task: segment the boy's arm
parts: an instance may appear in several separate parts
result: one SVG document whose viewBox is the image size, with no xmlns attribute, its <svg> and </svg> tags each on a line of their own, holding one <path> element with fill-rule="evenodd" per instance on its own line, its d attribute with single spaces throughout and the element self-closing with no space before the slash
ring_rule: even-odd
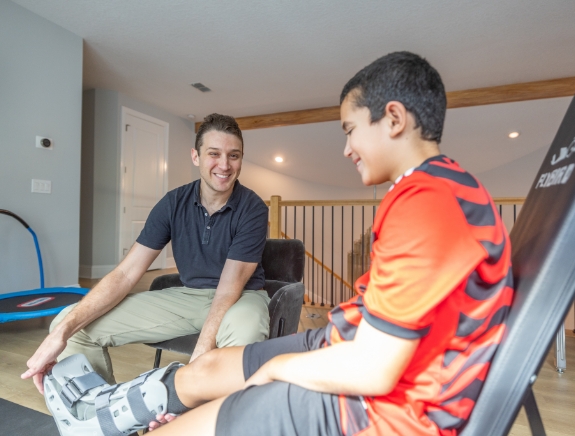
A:
<svg viewBox="0 0 575 436">
<path fill-rule="evenodd" d="M 359 325 L 354 340 L 335 344 L 331 346 L 309 352 L 280 355 L 266 363 L 246 382 L 246 386 L 263 384 L 275 380 L 288 382 L 314 391 L 338 394 L 376 396 L 384 395 L 392 391 L 411 360 L 419 343 L 419 339 L 409 340 L 393 336 L 379 330 L 362 320 Z"/>
</svg>

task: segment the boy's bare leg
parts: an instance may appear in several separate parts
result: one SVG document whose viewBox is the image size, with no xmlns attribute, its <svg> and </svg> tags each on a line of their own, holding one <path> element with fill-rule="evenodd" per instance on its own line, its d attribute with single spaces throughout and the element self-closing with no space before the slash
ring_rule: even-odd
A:
<svg viewBox="0 0 575 436">
<path fill-rule="evenodd" d="M 211 436 L 215 435 L 216 425 L 218 414 L 221 406 L 225 399 L 225 397 L 210 402 L 201 406 L 182 415 L 168 424 L 153 430 L 153 436 L 173 435 L 188 435 L 192 434 L 196 436 Z"/>
<path fill-rule="evenodd" d="M 189 364 L 179 369 L 175 376 L 175 386 L 178 397 L 183 404 L 190 408 L 195 408 L 209 401 L 224 397 L 241 389 L 245 382 L 243 368 L 243 353 L 245 346 L 215 349 L 204 354 Z"/>
</svg>

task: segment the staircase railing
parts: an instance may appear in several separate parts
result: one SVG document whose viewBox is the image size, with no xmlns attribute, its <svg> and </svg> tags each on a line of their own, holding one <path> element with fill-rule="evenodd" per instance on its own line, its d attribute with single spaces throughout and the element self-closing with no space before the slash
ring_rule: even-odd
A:
<svg viewBox="0 0 575 436">
<path fill-rule="evenodd" d="M 332 307 L 354 295 L 353 284 L 358 277 L 368 271 L 370 264 L 371 226 L 381 200 L 298 200 L 282 201 L 280 196 L 273 196 L 267 203 L 270 208 L 270 217 L 269 238 L 294 238 L 302 240 L 306 248 L 306 260 L 303 281 L 306 287 L 305 302 L 313 305 Z M 521 209 L 525 198 L 496 198 L 494 201 L 505 224 L 510 231 Z"/>
</svg>

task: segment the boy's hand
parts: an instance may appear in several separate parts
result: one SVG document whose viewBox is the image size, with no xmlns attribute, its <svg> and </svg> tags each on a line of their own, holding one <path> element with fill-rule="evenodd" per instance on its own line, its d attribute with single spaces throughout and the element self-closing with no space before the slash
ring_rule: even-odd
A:
<svg viewBox="0 0 575 436">
<path fill-rule="evenodd" d="M 274 381 L 275 379 L 272 377 L 270 369 L 271 367 L 271 361 L 268 361 L 253 374 L 245 383 L 243 389 L 244 389 L 250 386 L 257 386 L 269 383 Z"/>
<path fill-rule="evenodd" d="M 149 428 L 148 426 L 149 431 L 152 431 L 167 423 L 171 422 L 177 418 L 177 415 L 171 414 L 172 413 L 168 413 L 164 415 L 160 414 L 156 416 L 156 421 L 153 421 L 149 423 Z"/>
</svg>

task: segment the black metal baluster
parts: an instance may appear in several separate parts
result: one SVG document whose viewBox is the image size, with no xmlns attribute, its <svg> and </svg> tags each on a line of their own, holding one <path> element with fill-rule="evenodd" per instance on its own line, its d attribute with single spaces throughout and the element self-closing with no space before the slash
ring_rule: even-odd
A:
<svg viewBox="0 0 575 436">
<path fill-rule="evenodd" d="M 341 209 L 342 214 L 341 221 L 341 275 L 341 279 L 340 298 L 339 303 L 343 302 L 344 284 L 344 275 L 343 271 L 344 263 L 344 207 L 342 204 Z"/>
<path fill-rule="evenodd" d="M 322 206 L 321 221 L 321 229 L 322 233 L 321 238 L 321 266 L 322 272 L 321 279 L 322 277 L 321 288 L 321 302 L 320 306 L 325 306 L 324 299 L 324 290 L 325 286 L 324 279 L 324 275 L 323 271 L 325 271 L 324 258 L 324 206 Z"/>
<path fill-rule="evenodd" d="M 312 206 L 312 258 L 313 264 L 315 267 L 315 206 Z M 315 305 L 315 268 L 316 267 L 312 268 L 312 298 L 311 305 Z"/>
<path fill-rule="evenodd" d="M 354 265 L 355 261 L 354 256 L 354 236 L 353 238 L 354 232 L 354 207 L 352 204 L 351 209 L 351 282 L 350 284 L 352 288 L 350 291 L 350 297 L 353 296 L 354 278 Z"/>
<path fill-rule="evenodd" d="M 304 248 L 305 250 L 306 241 L 305 237 L 306 229 L 306 206 L 303 206 L 303 238 Z M 304 276 L 304 286 L 305 284 L 305 274 Z M 308 270 L 309 272 L 309 269 Z"/>
<path fill-rule="evenodd" d="M 365 251 L 364 242 L 364 232 L 365 234 L 364 225 L 364 206 L 362 206 L 362 225 L 361 244 L 361 270 L 363 275 L 365 273 L 364 256 L 364 249 Z"/>
<path fill-rule="evenodd" d="M 331 276 L 331 307 L 334 307 L 334 273 L 335 269 L 334 264 L 334 207 L 332 204 L 331 211 L 331 216 L 332 220 L 331 225 L 331 267 L 332 271 Z"/>
</svg>

